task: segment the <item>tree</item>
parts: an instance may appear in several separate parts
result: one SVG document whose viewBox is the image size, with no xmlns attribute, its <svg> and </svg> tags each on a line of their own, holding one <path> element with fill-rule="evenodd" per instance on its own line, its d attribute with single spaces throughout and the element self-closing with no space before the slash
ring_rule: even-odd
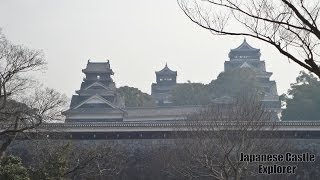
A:
<svg viewBox="0 0 320 180">
<path fill-rule="evenodd" d="M 20 158 L 13 156 L 8 156 L 4 158 L 3 158 L 1 162 L 0 163 L 0 179 L 13 180 L 28 180 L 30 179 L 26 168 L 22 165 Z"/>
<path fill-rule="evenodd" d="M 60 112 L 62 111 L 66 104 L 66 100 L 67 98 L 54 90 L 48 88 L 44 89 L 39 86 L 37 86 L 35 81 L 31 76 L 32 72 L 44 69 L 46 63 L 41 51 L 32 50 L 20 45 L 15 45 L 9 42 L 0 31 L 0 111 L 0 135 L 3 140 L 0 146 L 0 158 L 2 158 L 6 150 L 19 133 L 35 128 L 42 123 L 54 120 L 58 120 L 61 116 Z"/>
<path fill-rule="evenodd" d="M 65 172 L 67 172 L 68 168 L 68 162 L 69 164 L 68 158 L 70 155 L 71 145 L 68 143 L 61 144 L 59 145 L 47 144 L 43 143 L 39 146 L 40 142 L 36 146 L 29 148 L 32 149 L 32 153 L 29 154 L 29 158 L 34 160 L 33 161 L 35 162 L 29 161 L 27 165 L 32 167 L 29 168 L 30 177 L 32 177 L 32 179 L 41 179 L 45 180 L 56 179 L 63 179 Z"/>
<path fill-rule="evenodd" d="M 115 177 L 120 174 L 120 173 L 126 165 L 127 156 L 122 149 L 105 141 L 101 142 L 91 141 L 77 141 L 77 142 L 65 140 L 54 140 L 49 138 L 44 134 L 37 134 L 38 140 L 26 140 L 18 143 L 9 150 L 9 152 L 21 158 L 24 165 L 27 169 L 31 179 L 47 180 L 60 179 L 105 179 L 108 177 Z M 50 138 L 64 138 L 51 134 Z"/>
<path fill-rule="evenodd" d="M 199 83 L 189 83 L 177 84 L 171 91 L 171 100 L 174 105 L 208 105 L 213 99 L 218 98 L 225 96 L 236 97 L 246 92 L 246 94 L 255 94 L 260 93 L 262 96 L 263 92 L 261 88 L 260 83 L 256 77 L 256 72 L 248 68 L 238 68 L 227 72 L 223 72 L 219 74 L 218 78 L 207 85 Z"/>
<path fill-rule="evenodd" d="M 178 4 L 188 18 L 201 27 L 208 30 L 215 35 L 247 36 L 252 37 L 267 43 L 273 46 L 283 55 L 297 64 L 320 77 L 319 58 L 319 42 L 320 38 L 319 17 L 320 5 L 318 1 L 311 1 L 299 0 L 301 1 L 285 0 L 274 1 L 266 0 L 182 0 L 178 0 Z"/>
<path fill-rule="evenodd" d="M 316 77 L 310 73 L 308 74 L 305 72 L 301 71 L 299 76 L 296 79 L 296 83 L 293 83 L 288 91 L 288 95 L 282 95 L 283 99 L 286 104 L 286 109 L 283 110 L 282 115 L 282 120 L 320 120 L 320 99 L 319 95 L 320 89 L 320 80 Z"/>
<path fill-rule="evenodd" d="M 124 86 L 119 88 L 118 87 L 117 91 L 120 95 L 124 97 L 125 101 L 125 106 L 130 107 L 153 107 L 155 106 L 155 102 L 150 95 L 147 94 L 142 92 L 138 89 L 133 87 Z"/>
<path fill-rule="evenodd" d="M 177 149 L 175 154 L 171 157 L 170 167 L 172 174 L 179 174 L 187 178 L 202 178 L 226 180 L 231 179 L 237 180 L 251 176 L 257 175 L 257 164 L 253 162 L 249 163 L 244 161 L 240 161 L 241 153 L 248 154 L 260 154 L 276 152 L 280 153 L 281 142 L 276 140 L 268 139 L 263 138 L 262 132 L 267 129 L 272 131 L 274 127 L 273 121 L 270 118 L 270 113 L 266 112 L 260 102 L 254 97 L 248 97 L 235 99 L 232 103 L 221 105 L 211 105 L 194 114 L 187 117 L 186 122 L 189 126 L 187 135 L 185 132 L 177 133 L 176 145 Z"/>
<path fill-rule="evenodd" d="M 174 105 L 204 105 L 209 104 L 210 100 L 210 96 L 208 86 L 200 83 L 184 83 L 182 84 L 177 84 L 171 91 L 171 101 L 172 101 Z"/>
<path fill-rule="evenodd" d="M 236 97 L 244 93 L 245 91 L 248 95 L 249 94 L 263 93 L 259 82 L 256 77 L 256 73 L 252 70 L 249 68 L 239 68 L 226 72 L 224 72 L 220 73 L 216 80 L 214 80 L 209 84 L 211 95 L 212 93 L 213 98 L 221 97 L 225 96 Z"/>
</svg>

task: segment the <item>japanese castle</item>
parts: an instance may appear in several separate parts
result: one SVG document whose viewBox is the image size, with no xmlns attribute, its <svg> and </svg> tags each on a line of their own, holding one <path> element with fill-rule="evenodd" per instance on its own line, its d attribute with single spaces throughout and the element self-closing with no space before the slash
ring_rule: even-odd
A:
<svg viewBox="0 0 320 180">
<path fill-rule="evenodd" d="M 170 93 L 172 88 L 177 85 L 177 72 L 170 69 L 167 64 L 162 70 L 156 72 L 156 83 L 151 84 L 151 95 L 157 104 L 157 107 L 125 107 L 125 100 L 116 91 L 116 86 L 111 77 L 114 73 L 110 66 L 109 60 L 106 62 L 92 62 L 88 61 L 86 68 L 82 70 L 85 76 L 79 90 L 72 97 L 70 107 L 67 111 L 63 112 L 66 117 L 65 122 L 115 122 L 148 121 L 179 120 L 184 119 L 185 115 L 195 112 L 202 106 L 172 106 L 170 99 Z M 280 115 L 281 111 L 279 97 L 277 93 L 276 82 L 269 79 L 272 73 L 266 71 L 265 62 L 260 60 L 261 55 L 260 50 L 252 47 L 244 40 L 240 46 L 230 51 L 229 56 L 230 61 L 225 61 L 224 68 L 225 72 L 230 71 L 236 68 L 250 68 L 256 72 L 256 76 L 260 82 L 265 94 L 262 101 L 268 110 Z M 230 97 L 222 97 L 213 100 L 213 102 L 223 102 L 227 103 Z"/>
<path fill-rule="evenodd" d="M 124 107 L 125 102 L 123 98 L 117 94 L 115 84 L 110 76 L 114 74 L 110 66 L 110 62 L 92 62 L 88 61 L 86 69 L 81 70 L 86 76 L 80 86 L 80 90 L 76 91 L 77 95 L 73 95 L 71 101 L 70 108 L 62 114 L 66 116 L 65 122 L 107 122 L 132 121 L 148 121 L 152 120 L 156 121 L 169 120 L 180 120 L 184 118 L 186 114 L 194 112 L 201 107 L 197 106 L 183 106 L 179 107 L 175 106 L 165 107 L 166 106 L 152 107 Z M 167 79 L 161 80 L 158 81 L 171 81 Z M 167 97 L 159 95 L 160 98 Z"/>
<path fill-rule="evenodd" d="M 164 68 L 162 70 L 158 71 L 156 71 L 156 83 L 153 83 L 151 87 L 151 95 L 155 100 L 158 105 L 169 105 L 173 102 L 170 101 L 170 92 L 173 87 L 178 83 L 176 82 L 177 76 L 177 71 L 172 71 L 166 64 Z"/>
<path fill-rule="evenodd" d="M 277 90 L 276 82 L 274 80 L 270 81 L 270 77 L 272 74 L 272 72 L 267 72 L 266 70 L 265 61 L 261 61 L 260 58 L 261 54 L 259 49 L 254 48 L 247 43 L 245 38 L 243 42 L 238 48 L 232 49 L 229 53 L 229 61 L 225 61 L 224 66 L 224 71 L 226 72 L 231 71 L 237 68 L 249 68 L 255 72 L 256 77 L 259 82 L 259 84 L 264 93 L 264 98 L 263 96 L 262 102 L 264 106 L 275 111 L 279 114 L 281 113 L 281 106 Z"/>
</svg>

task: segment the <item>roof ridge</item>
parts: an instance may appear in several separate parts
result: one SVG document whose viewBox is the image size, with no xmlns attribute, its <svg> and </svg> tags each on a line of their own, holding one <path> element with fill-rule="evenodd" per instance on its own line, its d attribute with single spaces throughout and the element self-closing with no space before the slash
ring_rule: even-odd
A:
<svg viewBox="0 0 320 180">
<path fill-rule="evenodd" d="M 174 71 L 169 68 L 167 64 L 168 63 L 166 63 L 164 68 L 159 71 L 156 71 L 156 73 L 172 73 L 176 74 L 177 72 L 178 71 Z"/>
<path fill-rule="evenodd" d="M 260 50 L 260 49 L 252 47 L 246 40 L 245 38 L 243 41 L 237 48 L 231 49 L 231 51 L 244 50 L 256 50 L 254 51 L 259 50 Z"/>
</svg>

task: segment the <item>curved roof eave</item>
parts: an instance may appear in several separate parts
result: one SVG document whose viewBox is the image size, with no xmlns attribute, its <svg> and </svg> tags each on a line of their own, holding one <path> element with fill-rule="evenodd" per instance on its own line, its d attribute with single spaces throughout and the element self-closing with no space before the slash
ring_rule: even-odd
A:
<svg viewBox="0 0 320 180">
<path fill-rule="evenodd" d="M 252 47 L 252 46 L 247 43 L 246 39 L 245 38 L 241 45 L 234 49 L 231 49 L 230 52 L 237 51 L 260 51 L 260 49 Z"/>
</svg>

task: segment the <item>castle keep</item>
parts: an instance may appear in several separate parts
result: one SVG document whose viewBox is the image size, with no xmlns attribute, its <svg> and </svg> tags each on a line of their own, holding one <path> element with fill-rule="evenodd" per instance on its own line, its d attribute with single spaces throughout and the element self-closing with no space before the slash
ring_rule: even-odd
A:
<svg viewBox="0 0 320 180">
<path fill-rule="evenodd" d="M 77 95 L 73 95 L 71 100 L 70 109 L 63 113 L 66 117 L 66 122 L 75 122 L 73 121 L 82 122 L 116 121 L 122 120 L 123 114 L 126 112 L 122 109 L 124 108 L 124 103 L 123 99 L 116 94 L 116 88 L 114 83 L 111 77 L 114 73 L 110 67 L 109 61 L 105 62 L 90 62 L 88 59 L 87 67 L 81 71 L 86 75 L 81 84 L 80 90 L 76 91 Z"/>
<path fill-rule="evenodd" d="M 261 53 L 259 49 L 254 48 L 248 44 L 245 38 L 243 42 L 238 48 L 232 49 L 229 53 L 229 61 L 225 61 L 224 66 L 224 71 L 226 72 L 231 71 L 237 68 L 249 68 L 254 71 L 262 90 L 264 94 L 262 101 L 265 107 L 278 113 L 282 112 L 281 111 L 281 107 L 277 90 L 276 82 L 274 80 L 270 80 L 270 76 L 272 75 L 272 72 L 267 72 L 266 70 L 265 61 L 260 60 Z"/>
</svg>

